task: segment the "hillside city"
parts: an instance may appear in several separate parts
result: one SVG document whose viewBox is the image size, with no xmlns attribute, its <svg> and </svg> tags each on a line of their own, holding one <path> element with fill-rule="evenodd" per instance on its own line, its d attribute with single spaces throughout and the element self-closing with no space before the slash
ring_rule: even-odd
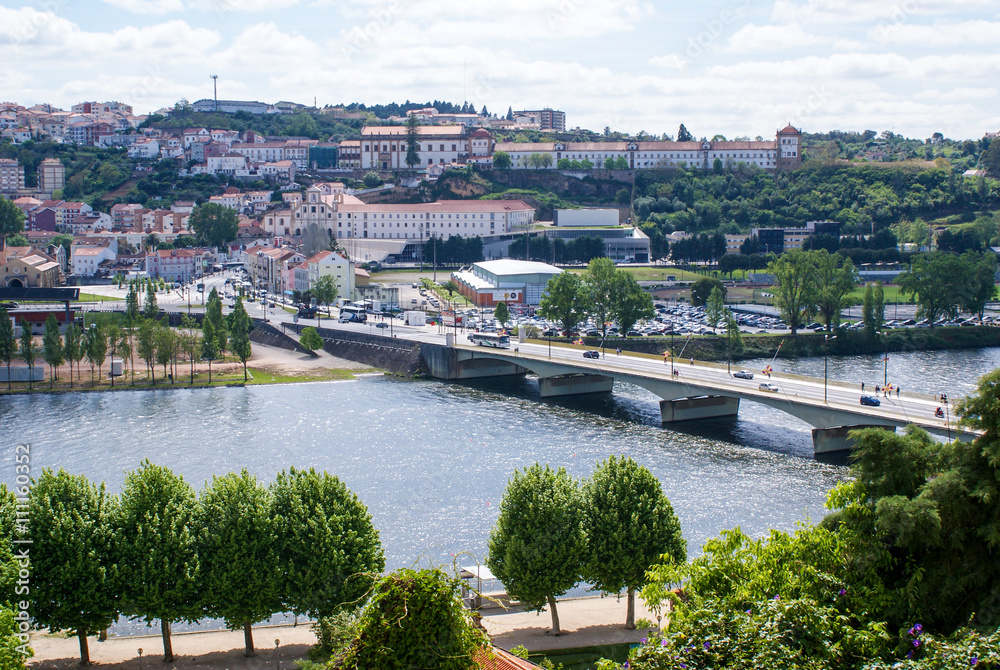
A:
<svg viewBox="0 0 1000 670">
<path fill-rule="evenodd" d="M 730 138 L 680 123 L 675 134 L 579 128 L 564 111 L 546 107 L 499 112 L 443 101 L 325 106 L 212 98 L 138 114 L 126 103 L 83 101 L 69 108 L 0 102 L 0 390 L 18 441 L 44 421 L 57 440 L 93 426 L 99 435 L 54 451 L 47 435 L 16 446 L 14 479 L 0 488 L 2 584 L 25 598 L 0 599 L 0 670 L 90 664 L 138 668 L 162 647 L 163 661 L 222 670 L 243 653 L 256 667 L 401 668 L 621 670 L 783 668 L 834 670 L 1000 668 L 998 373 L 991 352 L 1000 346 L 1000 128 L 973 138 L 909 138 L 890 130 L 811 130 L 791 123 Z M 740 510 L 746 525 L 719 531 L 705 519 L 716 508 Z M 106 484 L 81 474 L 92 463 L 110 472 Z M 719 462 L 734 467 L 729 479 L 713 479 Z"/>
</svg>

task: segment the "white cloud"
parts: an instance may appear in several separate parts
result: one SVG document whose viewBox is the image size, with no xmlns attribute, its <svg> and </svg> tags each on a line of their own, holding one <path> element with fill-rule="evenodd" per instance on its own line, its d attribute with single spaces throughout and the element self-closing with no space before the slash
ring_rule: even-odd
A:
<svg viewBox="0 0 1000 670">
<path fill-rule="evenodd" d="M 183 10 L 184 6 L 182 0 L 102 0 L 106 3 L 121 9 L 137 14 L 159 15 Z"/>
<path fill-rule="evenodd" d="M 188 0 L 191 7 L 197 9 L 211 10 L 218 13 L 235 12 L 248 12 L 253 13 L 287 8 L 299 5 L 299 0 Z"/>
</svg>

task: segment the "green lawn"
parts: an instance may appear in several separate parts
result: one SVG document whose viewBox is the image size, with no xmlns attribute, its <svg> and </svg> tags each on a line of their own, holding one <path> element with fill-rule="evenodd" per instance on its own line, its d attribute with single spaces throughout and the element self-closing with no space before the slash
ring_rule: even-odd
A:
<svg viewBox="0 0 1000 670">
<path fill-rule="evenodd" d="M 79 293 L 79 301 L 84 302 L 120 301 L 124 301 L 124 298 L 115 297 L 89 293 Z"/>
</svg>

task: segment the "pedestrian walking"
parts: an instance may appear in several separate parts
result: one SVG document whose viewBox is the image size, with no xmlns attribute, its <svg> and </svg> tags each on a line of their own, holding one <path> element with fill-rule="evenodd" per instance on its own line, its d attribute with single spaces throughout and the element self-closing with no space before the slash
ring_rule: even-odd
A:
<svg viewBox="0 0 1000 670">
<path fill-rule="evenodd" d="M 898 399 L 900 396 L 900 388 L 898 385 L 896 388 L 896 393 Z"/>
<path fill-rule="evenodd" d="M 861 391 L 864 392 L 865 390 L 865 384 L 863 381 L 861 384 Z"/>
<path fill-rule="evenodd" d="M 694 364 L 693 356 L 690 360 L 690 365 L 693 366 Z"/>
</svg>

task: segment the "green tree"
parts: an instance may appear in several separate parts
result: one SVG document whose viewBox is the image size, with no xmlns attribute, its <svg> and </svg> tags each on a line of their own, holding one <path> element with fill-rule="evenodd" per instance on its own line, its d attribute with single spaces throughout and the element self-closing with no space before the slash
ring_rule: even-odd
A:
<svg viewBox="0 0 1000 670">
<path fill-rule="evenodd" d="M 515 471 L 508 484 L 501 502 L 499 519 L 490 534 L 487 566 L 505 586 L 510 596 L 522 601 L 527 609 L 540 611 L 548 604 L 551 614 L 553 636 L 561 634 L 555 598 L 570 589 L 579 581 L 587 556 L 587 543 L 582 498 L 575 481 L 563 468 L 555 471 L 537 464 L 522 471 Z"/>
<path fill-rule="evenodd" d="M 101 370 L 104 362 L 107 355 L 108 345 L 106 330 L 103 324 L 99 322 L 91 325 L 84 333 L 83 338 L 83 346 L 85 354 L 91 369 L 92 385 L 94 384 L 94 370 L 95 364 L 98 368 L 98 377 L 102 376 Z"/>
<path fill-rule="evenodd" d="M 45 322 L 45 331 L 43 336 L 42 349 L 42 357 L 49 366 L 50 370 L 50 388 L 52 388 L 56 379 L 56 368 L 64 363 L 65 359 L 65 353 L 57 319 L 51 312 Z"/>
<path fill-rule="evenodd" d="M 316 281 L 311 290 L 313 298 L 315 298 L 319 304 L 327 306 L 329 314 L 329 306 L 337 301 L 338 295 L 338 290 L 335 279 L 332 275 L 323 275 Z"/>
<path fill-rule="evenodd" d="M 208 361 L 209 371 L 209 384 L 212 384 L 212 361 L 219 356 L 218 340 L 213 326 L 211 320 L 205 318 L 202 323 L 201 348 L 200 354 L 202 359 Z"/>
<path fill-rule="evenodd" d="M 583 283 L 587 298 L 588 310 L 593 317 L 602 333 L 602 339 L 606 339 L 608 327 L 615 314 L 615 290 L 616 268 L 610 259 L 604 257 L 591 260 L 583 277 Z"/>
<path fill-rule="evenodd" d="M 158 325 L 155 329 L 155 357 L 156 363 L 163 366 L 164 373 L 162 378 L 166 379 L 168 375 L 167 366 L 175 357 L 179 346 L 178 340 L 173 330 L 164 323 Z"/>
<path fill-rule="evenodd" d="M 678 131 L 677 138 L 677 142 L 689 142 L 694 140 L 693 136 L 686 128 L 684 124 L 680 124 Z"/>
<path fill-rule="evenodd" d="M 11 389 L 11 381 L 10 366 L 18 351 L 17 342 L 15 337 L 12 319 L 7 311 L 6 307 L 0 306 L 0 360 L 5 364 L 7 371 L 7 379 L 8 389 Z"/>
<path fill-rule="evenodd" d="M 708 325 L 715 331 L 719 323 L 723 320 L 726 310 L 725 303 L 725 299 L 720 286 L 716 285 L 712 287 L 708 298 L 705 304 L 705 313 Z"/>
<path fill-rule="evenodd" d="M 140 312 L 139 297 L 137 287 L 135 281 L 130 282 L 128 292 L 126 298 L 126 304 L 124 316 L 124 320 L 128 328 L 133 328 L 140 316 Z"/>
<path fill-rule="evenodd" d="M 216 289 L 213 287 L 208 297 L 206 304 L 205 319 L 211 321 L 217 345 L 219 350 L 218 355 L 223 357 L 228 348 L 228 323 L 223 314 L 223 308 L 222 301 Z"/>
<path fill-rule="evenodd" d="M 188 358 L 190 369 L 190 383 L 194 384 L 194 376 L 195 362 L 199 357 L 201 350 L 201 332 L 195 320 L 185 313 L 182 317 L 182 350 Z"/>
<path fill-rule="evenodd" d="M 994 138 L 990 143 L 988 148 L 980 155 L 980 161 L 992 178 L 1000 178 L 1000 138 Z"/>
<path fill-rule="evenodd" d="M 197 520 L 198 536 L 197 553 L 200 564 L 201 596 L 206 615 L 223 619 L 230 630 L 244 629 L 245 656 L 254 656 L 252 624 L 265 620 L 282 608 L 277 589 L 275 532 L 269 490 L 244 469 L 239 474 L 233 473 L 214 478 L 205 487 L 199 499 Z"/>
<path fill-rule="evenodd" d="M 155 619 L 160 619 L 165 662 L 174 662 L 169 625 L 176 621 L 195 621 L 203 614 L 199 606 L 200 566 L 195 532 L 196 496 L 191 486 L 168 468 L 155 465 L 146 460 L 138 469 L 128 473 L 121 493 L 117 566 L 120 571 L 121 609 L 125 615 L 143 617 L 150 623 Z"/>
<path fill-rule="evenodd" d="M 550 279 L 546 285 L 545 292 L 541 298 L 538 312 L 546 319 L 559 322 L 563 331 L 568 332 L 573 330 L 587 317 L 587 299 L 583 281 L 580 275 L 572 272 L 561 272 Z"/>
<path fill-rule="evenodd" d="M 510 319 L 510 314 L 507 306 L 505 302 L 500 302 L 495 305 L 494 312 L 494 316 L 496 320 L 502 328 L 505 328 Z"/>
<path fill-rule="evenodd" d="M 376 585 L 357 626 L 355 638 L 331 664 L 340 668 L 378 668 L 384 670 L 408 670 L 412 668 L 433 668 L 439 670 L 466 670 L 479 667 L 477 653 L 488 654 L 489 639 L 474 624 L 468 611 L 464 608 L 458 595 L 460 586 L 457 579 L 448 576 L 440 569 L 399 569 L 380 579 Z"/>
<path fill-rule="evenodd" d="M 707 305 L 708 300 L 713 290 L 718 288 L 721 293 L 724 302 L 727 293 L 727 289 L 721 281 L 717 279 L 708 277 L 701 277 L 692 284 L 691 291 L 691 304 L 695 306 L 700 306 Z"/>
<path fill-rule="evenodd" d="M 280 472 L 271 487 L 274 504 L 275 545 L 278 549 L 279 590 L 288 611 L 317 617 L 330 615 L 346 603 L 357 603 L 370 589 L 375 580 L 384 568 L 384 556 L 378 533 L 364 504 L 336 477 L 311 469 L 307 471 L 290 468 L 288 472 Z"/>
<path fill-rule="evenodd" d="M 71 475 L 60 469 L 58 473 L 46 468 L 30 489 L 30 509 L 33 544 L 31 550 L 32 575 L 31 586 L 32 605 L 31 612 L 34 622 L 54 633 L 65 630 L 73 631 L 79 639 L 82 666 L 90 665 L 87 635 L 107 629 L 117 618 L 118 586 L 113 552 L 118 540 L 115 535 L 116 506 L 114 497 L 106 493 L 103 485 L 93 485 L 82 475 Z"/>
<path fill-rule="evenodd" d="M 858 281 L 856 271 L 850 259 L 844 258 L 839 254 L 830 254 L 825 248 L 811 252 L 816 265 L 816 307 L 820 320 L 825 326 L 828 332 L 839 325 L 842 310 L 851 305 L 851 294 Z"/>
<path fill-rule="evenodd" d="M 363 185 L 367 188 L 373 188 L 381 185 L 383 181 L 376 171 L 370 170 L 363 176 L 362 181 Z"/>
<path fill-rule="evenodd" d="M 494 169 L 509 170 L 512 166 L 512 160 L 509 153 L 502 151 L 498 151 L 493 154 L 492 160 Z"/>
<path fill-rule="evenodd" d="M 314 351 L 323 347 L 323 339 L 320 337 L 315 328 L 310 326 L 303 329 L 299 341 L 303 347 L 310 351 Z"/>
<path fill-rule="evenodd" d="M 884 293 L 881 282 L 880 281 L 873 283 L 868 283 L 865 288 L 862 307 L 862 321 L 865 326 L 865 331 L 869 338 L 873 338 L 877 332 L 881 331 L 884 320 Z"/>
<path fill-rule="evenodd" d="M 19 340 L 19 355 L 24 360 L 28 367 L 29 373 L 29 388 L 31 388 L 33 381 L 33 373 L 35 361 L 38 354 L 38 348 L 34 341 L 30 325 L 23 317 L 21 320 L 21 334 Z"/>
<path fill-rule="evenodd" d="M 77 376 L 79 379 L 79 364 L 85 354 L 83 346 L 83 334 L 80 327 L 72 323 L 67 325 L 63 344 L 66 359 L 70 364 L 70 386 L 72 389 L 73 383 L 73 364 L 77 364 Z"/>
<path fill-rule="evenodd" d="M 418 120 L 415 114 L 410 114 L 407 120 L 406 129 L 406 154 L 405 161 L 408 167 L 413 168 L 419 165 L 420 161 L 419 150 L 419 139 Z"/>
<path fill-rule="evenodd" d="M 236 239 L 238 231 L 238 217 L 236 211 L 215 203 L 205 203 L 194 208 L 189 217 L 189 226 L 197 235 L 200 242 L 214 248 L 222 247 Z"/>
<path fill-rule="evenodd" d="M 152 319 L 144 318 L 139 324 L 136 340 L 136 353 L 142 358 L 146 365 L 147 372 L 149 373 L 151 383 L 155 384 L 155 368 L 157 348 L 157 337 L 158 323 Z"/>
<path fill-rule="evenodd" d="M 238 357 L 244 367 L 244 381 L 248 381 L 247 363 L 252 353 L 252 347 L 249 334 L 251 326 L 250 318 L 243 305 L 241 299 L 237 296 L 235 305 L 231 313 L 232 319 L 232 331 L 229 343 L 233 353 Z"/>
<path fill-rule="evenodd" d="M 147 286 L 146 296 L 143 314 L 147 319 L 156 319 L 159 315 L 159 310 L 154 286 L 151 281 Z"/>
<path fill-rule="evenodd" d="M 726 310 L 725 316 L 727 345 L 727 355 L 731 361 L 733 356 L 742 354 L 744 350 L 742 339 L 738 322 L 731 311 Z"/>
<path fill-rule="evenodd" d="M 25 660 L 33 655 L 33 651 L 26 641 L 22 642 L 17 636 L 24 635 L 27 640 L 27 633 L 21 633 L 13 611 L 5 605 L 0 604 L 0 667 L 10 670 L 26 670 Z"/>
<path fill-rule="evenodd" d="M 918 313 L 928 319 L 932 324 L 943 314 L 951 318 L 956 317 L 963 302 L 968 286 L 966 275 L 969 270 L 961 257 L 953 254 L 936 252 L 914 256 L 911 260 L 910 269 L 900 274 L 897 279 L 897 283 L 903 293 L 913 295 L 918 305 Z"/>
<path fill-rule="evenodd" d="M 614 278 L 613 301 L 613 313 L 622 334 L 626 336 L 636 323 L 642 320 L 654 318 L 655 314 L 651 295 L 642 289 L 633 275 L 625 270 L 616 270 Z"/>
<path fill-rule="evenodd" d="M 961 258 L 966 267 L 966 276 L 967 286 L 961 301 L 961 307 L 963 311 L 982 319 L 986 305 L 990 301 L 996 296 L 996 286 L 997 256 L 991 251 L 980 253 L 970 251 L 963 254 Z"/>
<path fill-rule="evenodd" d="M 768 262 L 767 272 L 775 276 L 774 300 L 783 318 L 794 336 L 804 323 L 806 316 L 814 311 L 817 294 L 816 263 L 812 252 L 795 248 Z"/>
<path fill-rule="evenodd" d="M 19 234 L 24 230 L 24 224 L 25 216 L 21 209 L 16 206 L 13 201 L 0 197 L 0 240 L 4 240 L 9 237 Z"/>
<path fill-rule="evenodd" d="M 629 458 L 610 456 L 607 460 L 600 462 L 591 477 L 584 481 L 582 489 L 585 513 L 585 528 L 588 541 L 587 558 L 584 577 L 602 591 L 613 593 L 627 590 L 627 606 L 626 629 L 635 629 L 635 591 L 645 586 L 647 570 L 654 565 L 669 561 L 680 563 L 686 562 L 686 543 L 682 536 L 680 524 L 667 497 L 663 493 L 660 483 L 652 473 Z"/>
</svg>

